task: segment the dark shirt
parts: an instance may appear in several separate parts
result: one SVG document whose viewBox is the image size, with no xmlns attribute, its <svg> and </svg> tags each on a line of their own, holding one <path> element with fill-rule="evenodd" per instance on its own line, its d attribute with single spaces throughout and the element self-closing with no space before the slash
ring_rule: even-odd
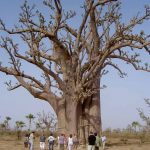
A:
<svg viewBox="0 0 150 150">
<path fill-rule="evenodd" d="M 40 138 L 40 142 L 45 142 L 46 138 L 45 136 L 41 136 Z"/>
<path fill-rule="evenodd" d="M 95 135 L 91 134 L 90 136 L 89 134 L 88 140 L 88 144 L 91 145 L 95 145 L 96 138 Z"/>
</svg>

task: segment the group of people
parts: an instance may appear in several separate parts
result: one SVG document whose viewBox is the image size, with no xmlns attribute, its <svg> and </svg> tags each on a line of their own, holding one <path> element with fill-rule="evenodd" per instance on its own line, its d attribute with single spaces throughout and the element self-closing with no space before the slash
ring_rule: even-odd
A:
<svg viewBox="0 0 150 150">
<path fill-rule="evenodd" d="M 40 143 L 40 145 L 39 145 L 41 150 L 45 150 L 46 144 L 45 145 L 46 141 L 47 140 L 48 142 L 48 150 L 54 150 L 54 143 L 57 143 L 58 145 L 58 149 L 60 150 L 64 150 L 65 148 L 65 146 L 68 150 L 72 150 L 73 148 L 77 149 L 78 143 L 79 143 L 77 139 L 77 137 L 74 133 L 74 135 L 70 134 L 68 138 L 63 134 L 60 135 L 60 137 L 59 135 L 57 139 L 54 137 L 52 133 L 51 133 L 49 137 L 47 138 L 46 137 L 43 132 L 39 139 Z M 28 146 L 29 150 L 34 150 L 34 142 L 35 136 L 34 138 L 34 133 L 33 131 L 30 135 L 26 134 L 25 137 L 24 145 L 27 149 Z"/>
<path fill-rule="evenodd" d="M 106 137 L 107 136 L 103 136 L 99 137 L 97 133 L 90 132 L 89 136 L 88 137 L 88 150 L 99 150 L 102 145 L 102 149 L 104 150 L 105 149 Z"/>
<path fill-rule="evenodd" d="M 64 150 L 65 149 L 65 145 L 68 149 L 68 150 L 72 150 L 73 148 L 76 149 L 77 149 L 79 142 L 75 133 L 74 135 L 70 134 L 68 137 L 68 139 L 64 134 L 60 134 L 62 135 L 58 136 L 58 149 L 60 150 Z"/>
<path fill-rule="evenodd" d="M 50 136 L 48 138 L 42 133 L 39 139 L 40 144 L 39 145 L 41 150 L 45 150 L 46 144 L 45 144 L 47 139 L 48 142 L 48 150 L 54 150 L 54 143 L 57 143 L 58 145 L 58 149 L 60 150 L 64 150 L 66 147 L 69 150 L 77 149 L 79 142 L 76 135 L 74 134 L 75 135 L 70 134 L 67 138 L 64 134 L 62 134 L 56 138 L 55 138 L 51 132 Z M 99 137 L 97 133 L 90 132 L 89 136 L 88 137 L 88 145 L 87 150 L 99 150 L 101 146 L 103 150 L 105 149 L 106 137 L 104 136 Z M 34 132 L 33 132 L 28 135 L 27 133 L 25 136 L 24 146 L 29 148 L 29 150 L 34 150 L 34 138 L 35 140 Z"/>
</svg>

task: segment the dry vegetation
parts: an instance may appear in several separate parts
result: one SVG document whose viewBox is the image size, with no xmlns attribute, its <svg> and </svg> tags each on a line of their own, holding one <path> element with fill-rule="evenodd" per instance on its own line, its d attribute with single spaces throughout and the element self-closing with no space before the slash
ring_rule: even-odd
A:
<svg viewBox="0 0 150 150">
<path fill-rule="evenodd" d="M 110 135 L 107 135 L 107 144 L 106 149 L 111 150 L 149 150 L 150 146 L 150 144 L 149 139 L 147 139 L 143 142 L 145 143 L 141 143 L 141 139 L 140 141 L 139 136 L 133 136 L 133 134 L 130 138 L 129 136 L 124 137 L 120 137 L 116 138 L 115 136 L 117 135 L 111 135 L 111 138 Z M 6 134 L 2 133 L 4 134 L 0 134 L 0 150 L 26 150 L 29 148 L 24 148 L 23 141 L 23 136 L 21 140 L 17 140 L 17 138 L 16 134 L 9 133 Z M 40 150 L 39 145 L 39 139 L 38 135 L 36 135 L 35 144 L 35 150 Z M 78 149 L 79 150 L 85 150 L 86 148 L 86 147 L 81 145 Z M 54 150 L 56 150 L 58 149 L 56 145 L 55 146 Z M 46 147 L 47 149 L 48 150 L 48 147 Z M 127 139 L 129 140 L 124 140 Z M 100 150 L 102 150 L 101 148 Z M 47 146 L 47 143 L 46 144 Z"/>
</svg>

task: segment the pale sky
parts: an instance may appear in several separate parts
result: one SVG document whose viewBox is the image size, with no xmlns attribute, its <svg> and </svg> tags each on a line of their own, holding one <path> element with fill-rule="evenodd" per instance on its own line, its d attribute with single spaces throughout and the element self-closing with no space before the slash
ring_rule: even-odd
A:
<svg viewBox="0 0 150 150">
<path fill-rule="evenodd" d="M 143 108 L 146 113 L 148 113 L 148 109 L 145 104 L 144 98 L 150 98 L 150 91 L 149 93 L 150 85 L 150 73 L 142 72 L 135 71 L 132 67 L 127 67 L 129 66 L 121 65 L 128 74 L 127 78 L 120 78 L 117 73 L 113 71 L 104 77 L 103 78 L 102 83 L 108 86 L 101 93 L 101 103 L 102 117 L 103 129 L 109 128 L 126 128 L 129 123 L 130 125 L 133 121 L 137 121 L 141 122 L 141 120 L 136 109 L 140 107 Z M 12 123 L 18 120 L 26 121 L 25 116 L 30 113 L 35 114 L 35 115 L 39 112 L 45 111 L 46 112 L 50 112 L 51 108 L 49 104 L 43 101 L 38 100 L 33 98 L 27 91 L 22 88 L 20 88 L 14 91 L 7 91 L 7 87 L 4 83 L 10 80 L 9 76 L 6 77 L 5 74 L 0 73 L 0 124 L 6 116 L 10 116 L 12 119 Z M 20 6 L 25 1 L 21 0 L 12 0 L 14 1 L 6 0 L 0 0 L 0 18 L 2 18 L 7 26 L 11 27 L 16 23 L 18 14 L 20 13 Z M 122 9 L 123 14 L 124 12 L 123 19 L 125 22 L 133 15 L 134 15 L 138 12 L 142 13 L 145 4 L 150 4 L 150 0 L 122 0 L 123 4 Z M 79 10 L 81 0 L 63 0 L 64 6 L 68 9 Z M 146 31 L 146 33 L 150 34 L 150 21 L 148 21 L 140 27 Z M 40 0 L 30 0 L 28 1 L 34 3 L 41 9 L 40 4 Z M 3 60 L 5 65 L 5 54 L 0 54 L 0 61 Z M 144 56 L 144 60 L 145 58 L 150 63 L 150 56 L 148 57 Z M 80 15 L 80 11 L 78 11 L 76 15 Z"/>
</svg>

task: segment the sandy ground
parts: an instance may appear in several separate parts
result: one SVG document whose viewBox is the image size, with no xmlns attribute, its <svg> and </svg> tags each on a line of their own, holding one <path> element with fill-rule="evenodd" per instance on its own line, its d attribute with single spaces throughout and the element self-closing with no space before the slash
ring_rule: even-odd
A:
<svg viewBox="0 0 150 150">
<path fill-rule="evenodd" d="M 28 148 L 24 148 L 23 141 L 19 141 L 11 140 L 10 139 L 6 141 L 7 140 L 0 139 L 0 150 L 28 150 Z M 106 147 L 106 150 L 150 150 L 150 142 L 149 144 L 145 144 L 139 145 L 138 144 L 130 145 L 118 146 Z M 33 150 L 40 150 L 39 146 L 39 142 L 37 140 L 35 143 L 35 149 Z M 86 150 L 86 148 L 85 147 L 81 147 L 76 150 Z M 55 145 L 54 150 L 58 150 L 57 145 L 56 147 Z M 102 150 L 101 148 L 100 150 Z"/>
</svg>

